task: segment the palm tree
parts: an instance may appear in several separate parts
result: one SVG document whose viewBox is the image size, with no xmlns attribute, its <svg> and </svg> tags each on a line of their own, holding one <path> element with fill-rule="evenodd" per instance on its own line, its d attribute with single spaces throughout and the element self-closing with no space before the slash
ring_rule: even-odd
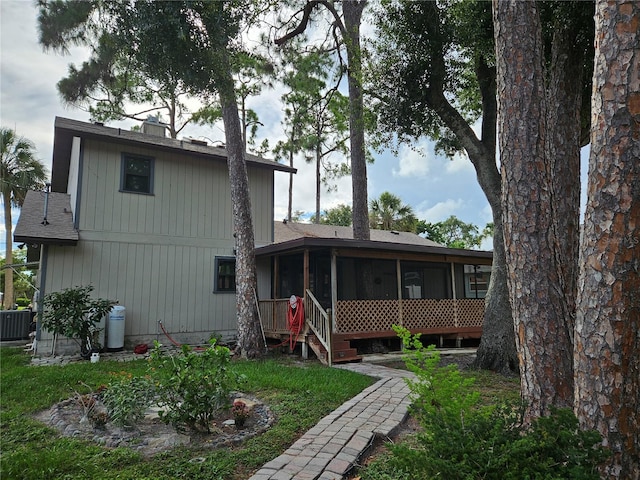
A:
<svg viewBox="0 0 640 480">
<path fill-rule="evenodd" d="M 412 232 L 416 232 L 417 220 L 410 205 L 403 204 L 400 198 L 388 192 L 383 192 L 378 199 L 375 199 L 370 202 L 370 227 L 374 229 L 403 231 Z"/>
<path fill-rule="evenodd" d="M 30 140 L 17 136 L 13 130 L 2 127 L 0 131 L 1 142 L 0 161 L 0 185 L 4 207 L 6 239 L 6 255 L 5 259 L 6 265 L 12 264 L 13 260 L 12 251 L 12 225 L 11 206 L 21 207 L 28 190 L 40 189 L 44 187 L 47 174 L 45 166 L 35 158 L 35 146 Z M 6 268 L 5 275 L 4 308 L 9 309 L 14 305 L 13 278 L 13 270 Z"/>
</svg>

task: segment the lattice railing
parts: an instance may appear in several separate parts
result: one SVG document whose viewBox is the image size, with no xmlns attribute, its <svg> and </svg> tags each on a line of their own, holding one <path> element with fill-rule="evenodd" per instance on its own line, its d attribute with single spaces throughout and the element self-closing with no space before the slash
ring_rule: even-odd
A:
<svg viewBox="0 0 640 480">
<path fill-rule="evenodd" d="M 485 299 L 458 299 L 458 321 L 460 327 L 482 327 L 484 315 Z"/>
<path fill-rule="evenodd" d="M 409 329 L 441 329 L 457 327 L 456 306 L 456 300 L 452 299 L 408 299 L 402 301 L 403 315 L 403 326 Z"/>
<path fill-rule="evenodd" d="M 484 299 L 404 299 L 400 300 L 363 300 L 337 301 L 334 319 L 337 333 L 390 331 L 393 324 L 401 324 L 411 330 L 446 330 L 471 327 L 482 327 L 484 311 Z"/>
<path fill-rule="evenodd" d="M 392 325 L 399 323 L 399 305 L 397 300 L 354 300 L 350 301 L 338 301 L 336 304 L 336 310 L 334 318 L 337 333 L 359 332 L 382 331 L 388 331 L 392 329 Z"/>
</svg>

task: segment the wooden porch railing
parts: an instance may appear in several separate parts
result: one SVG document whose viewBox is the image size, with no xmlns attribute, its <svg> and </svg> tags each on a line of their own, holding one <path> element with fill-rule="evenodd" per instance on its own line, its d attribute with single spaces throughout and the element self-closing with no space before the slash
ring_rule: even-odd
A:
<svg viewBox="0 0 640 480">
<path fill-rule="evenodd" d="M 323 345 L 327 352 L 327 358 L 329 366 L 332 364 L 331 326 L 330 314 L 328 314 L 313 295 L 311 291 L 307 288 L 304 302 L 305 316 L 307 324 L 313 332 L 320 343 Z"/>
<path fill-rule="evenodd" d="M 289 302 L 289 298 L 285 299 L 274 299 L 260 300 L 259 303 L 260 314 L 264 331 L 271 333 L 285 334 L 289 333 L 287 322 L 287 310 Z"/>
</svg>

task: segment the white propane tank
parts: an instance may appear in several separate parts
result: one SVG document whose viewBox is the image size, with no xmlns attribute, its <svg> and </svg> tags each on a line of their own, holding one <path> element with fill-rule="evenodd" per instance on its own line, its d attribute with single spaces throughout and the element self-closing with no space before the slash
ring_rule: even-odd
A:
<svg viewBox="0 0 640 480">
<path fill-rule="evenodd" d="M 117 305 L 112 308 L 112 309 L 108 317 L 107 342 L 107 350 L 114 351 L 122 350 L 124 346 L 125 326 L 125 307 Z"/>
</svg>

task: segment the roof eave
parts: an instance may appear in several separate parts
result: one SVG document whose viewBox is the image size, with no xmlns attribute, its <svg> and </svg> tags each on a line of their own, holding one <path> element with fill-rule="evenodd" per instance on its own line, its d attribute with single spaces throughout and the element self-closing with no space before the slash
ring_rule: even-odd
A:
<svg viewBox="0 0 640 480">
<path fill-rule="evenodd" d="M 185 155 L 205 158 L 225 162 L 227 161 L 226 149 L 193 143 L 187 140 L 180 140 L 143 134 L 138 132 L 73 120 L 61 117 L 55 117 L 52 179 L 52 191 L 66 192 L 72 142 L 74 137 L 78 137 L 104 141 L 109 140 L 125 145 L 135 145 L 165 151 L 179 152 Z M 297 169 L 266 159 L 249 154 L 245 157 L 247 164 L 255 168 L 263 168 L 290 173 L 297 173 Z"/>
<path fill-rule="evenodd" d="M 30 236 L 14 236 L 14 243 L 22 243 L 30 245 L 36 244 L 43 245 L 70 246 L 76 246 L 78 242 L 78 238 L 73 239 L 65 238 L 38 237 Z"/>
<path fill-rule="evenodd" d="M 349 239 L 340 239 L 309 237 L 302 237 L 287 241 L 256 248 L 255 253 L 260 256 L 267 256 L 307 247 L 349 248 L 374 250 L 399 251 L 412 253 L 435 254 L 450 256 L 491 259 L 494 253 L 486 251 L 469 250 L 444 247 L 417 245 L 397 243 Z"/>
</svg>

